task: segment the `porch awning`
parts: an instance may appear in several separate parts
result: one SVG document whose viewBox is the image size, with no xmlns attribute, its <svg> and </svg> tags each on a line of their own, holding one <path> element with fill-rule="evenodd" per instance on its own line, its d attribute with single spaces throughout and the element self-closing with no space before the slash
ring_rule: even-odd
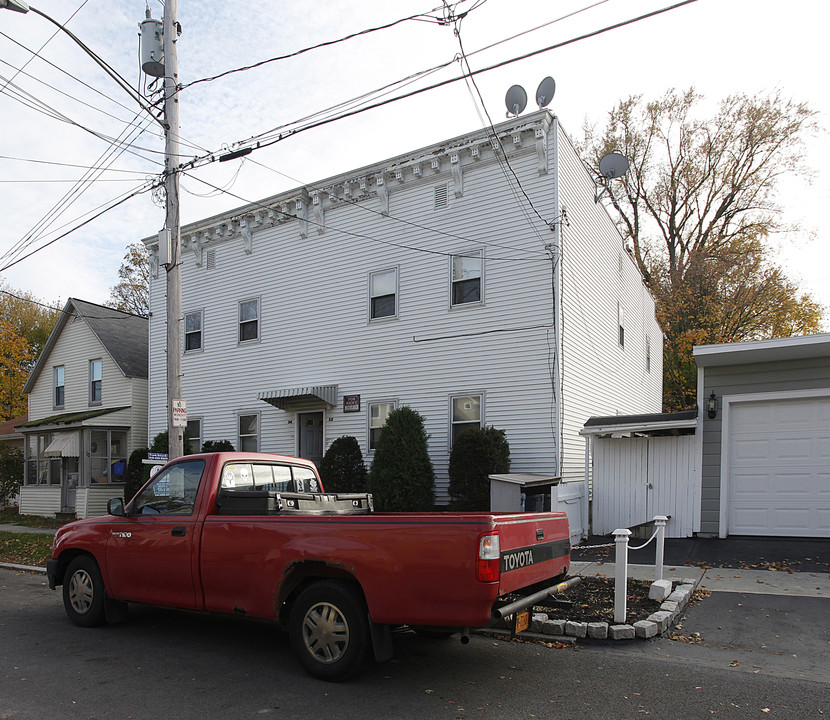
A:
<svg viewBox="0 0 830 720">
<path fill-rule="evenodd" d="M 268 403 L 284 411 L 289 404 L 311 399 L 320 399 L 329 406 L 334 407 L 337 403 L 338 385 L 325 385 L 323 386 L 312 386 L 296 388 L 288 388 L 262 392 L 258 393 L 257 399 Z"/>
<path fill-rule="evenodd" d="M 79 433 L 75 432 L 59 433 L 55 435 L 53 440 L 45 450 L 43 455 L 47 457 L 79 457 Z"/>
</svg>

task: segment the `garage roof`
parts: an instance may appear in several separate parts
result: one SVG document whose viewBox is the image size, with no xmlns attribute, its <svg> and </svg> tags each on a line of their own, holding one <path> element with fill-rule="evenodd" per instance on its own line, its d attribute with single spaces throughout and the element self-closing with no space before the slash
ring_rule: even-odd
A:
<svg viewBox="0 0 830 720">
<path fill-rule="evenodd" d="M 709 367 L 789 360 L 830 357 L 830 333 L 745 342 L 694 346 L 694 358 L 698 367 Z"/>
</svg>

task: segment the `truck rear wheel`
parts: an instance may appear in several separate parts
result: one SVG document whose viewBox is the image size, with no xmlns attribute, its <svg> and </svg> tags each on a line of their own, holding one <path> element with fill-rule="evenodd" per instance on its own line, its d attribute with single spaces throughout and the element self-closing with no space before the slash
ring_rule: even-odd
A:
<svg viewBox="0 0 830 720">
<path fill-rule="evenodd" d="M 105 594 L 103 580 L 96 561 L 91 557 L 81 554 L 70 562 L 64 575 L 63 590 L 63 600 L 66 613 L 72 622 L 83 627 L 93 627 L 103 622 L 105 614 Z"/>
<path fill-rule="evenodd" d="M 300 662 L 308 672 L 319 678 L 331 681 L 343 681 L 360 668 L 364 661 L 370 640 L 368 612 L 360 594 L 344 583 L 324 580 L 315 583 L 301 592 L 293 606 L 289 621 L 289 635 L 292 647 Z"/>
</svg>

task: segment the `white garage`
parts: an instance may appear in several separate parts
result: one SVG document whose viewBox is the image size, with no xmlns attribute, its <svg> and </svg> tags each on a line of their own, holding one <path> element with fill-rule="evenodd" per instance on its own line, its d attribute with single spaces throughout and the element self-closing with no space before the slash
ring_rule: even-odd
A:
<svg viewBox="0 0 830 720">
<path fill-rule="evenodd" d="M 700 410 L 701 481 L 700 488 L 700 535 L 724 537 L 728 535 L 822 538 L 830 537 L 830 333 L 770 340 L 695 347 L 694 355 L 698 368 L 698 402 Z"/>
<path fill-rule="evenodd" d="M 805 397 L 796 396 L 753 398 L 725 396 L 723 422 L 726 433 L 722 471 L 726 534 L 801 537 L 830 537 L 830 396 L 816 397 L 811 393 Z"/>
</svg>

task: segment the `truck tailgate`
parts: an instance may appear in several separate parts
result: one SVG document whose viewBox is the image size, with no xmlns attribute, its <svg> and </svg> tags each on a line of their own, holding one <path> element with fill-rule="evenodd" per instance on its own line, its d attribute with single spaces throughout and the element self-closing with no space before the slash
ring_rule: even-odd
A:
<svg viewBox="0 0 830 720">
<path fill-rule="evenodd" d="M 496 528 L 499 532 L 501 568 L 499 594 L 503 595 L 538 583 L 565 576 L 570 568 L 570 538 L 566 513 L 548 512 L 542 513 L 495 514 Z"/>
</svg>

